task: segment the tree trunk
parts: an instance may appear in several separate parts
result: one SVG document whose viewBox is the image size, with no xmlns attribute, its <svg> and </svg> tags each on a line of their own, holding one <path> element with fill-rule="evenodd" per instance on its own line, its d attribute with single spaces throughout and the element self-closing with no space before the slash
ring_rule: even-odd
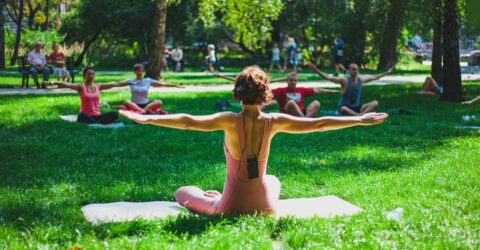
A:
<svg viewBox="0 0 480 250">
<path fill-rule="evenodd" d="M 146 74 L 148 76 L 154 79 L 160 79 L 163 56 L 165 37 L 165 31 L 167 11 L 167 0 L 155 0 L 155 5 L 153 25 L 153 34 L 150 52 L 148 68 Z"/>
<path fill-rule="evenodd" d="M 433 44 L 432 59 L 431 74 L 432 76 L 438 84 L 443 85 L 443 70 L 442 65 L 443 49 L 443 45 L 442 38 L 443 34 L 442 25 L 443 17 L 442 15 L 443 11 L 441 3 L 441 0 L 435 2 L 438 4 L 436 8 L 438 14 L 434 16 L 433 25 Z"/>
<path fill-rule="evenodd" d="M 395 65 L 397 58 L 397 41 L 400 29 L 402 23 L 402 19 L 405 5 L 405 0 L 390 0 L 390 6 L 389 11 L 387 17 L 387 22 L 385 28 L 380 50 L 380 58 L 378 66 L 378 70 L 385 70 Z"/>
<path fill-rule="evenodd" d="M 29 13 L 27 19 L 27 25 L 30 30 L 33 29 L 34 19 L 36 14 L 40 8 L 40 4 L 39 4 L 34 8 L 31 2 L 32 1 L 28 1 L 27 3 L 27 7 L 29 11 Z"/>
<path fill-rule="evenodd" d="M 101 31 L 97 31 L 99 32 L 95 33 L 93 37 L 84 44 L 82 51 L 75 62 L 74 63 L 74 67 L 79 67 L 81 64 L 87 52 L 90 47 L 98 38 L 101 33 Z"/>
<path fill-rule="evenodd" d="M 20 45 L 22 29 L 22 25 L 24 14 L 24 10 L 23 12 L 24 6 L 24 0 L 19 0 L 19 11 L 16 24 L 17 26 L 16 33 L 16 37 L 15 41 L 13 54 L 12 57 L 10 61 L 10 65 L 15 65 L 18 57 L 18 54 Z"/>
<path fill-rule="evenodd" d="M 5 1 L 0 1 L 0 69 L 4 69 L 6 68 L 5 57 L 5 31 L 4 27 L 5 23 L 5 19 L 4 12 L 3 13 L 5 6 L 6 6 Z"/>
<path fill-rule="evenodd" d="M 50 2 L 51 1 L 47 0 L 45 2 L 45 7 L 44 12 L 46 19 L 43 25 L 42 30 L 45 31 L 49 28 L 48 27 L 50 20 L 49 21 L 50 17 L 49 16 Z"/>
<path fill-rule="evenodd" d="M 455 102 L 459 102 L 463 101 L 461 76 L 459 54 L 458 32 L 459 26 L 458 19 L 459 17 L 457 0 L 444 0 L 444 13 L 443 36 L 443 53 L 444 57 L 443 70 L 443 84 L 444 90 L 440 99 L 443 100 Z"/>
</svg>

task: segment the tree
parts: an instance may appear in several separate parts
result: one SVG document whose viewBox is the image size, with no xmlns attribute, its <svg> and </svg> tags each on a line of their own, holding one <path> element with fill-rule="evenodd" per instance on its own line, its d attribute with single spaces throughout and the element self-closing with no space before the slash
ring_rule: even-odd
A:
<svg viewBox="0 0 480 250">
<path fill-rule="evenodd" d="M 27 18 L 27 25 L 29 29 L 33 29 L 34 21 L 35 21 L 35 17 L 39 10 L 40 10 L 41 6 L 40 2 L 38 1 L 27 0 L 26 2 L 28 11 Z"/>
<path fill-rule="evenodd" d="M 238 43 L 247 52 L 253 53 L 252 51 L 264 48 L 266 44 L 271 38 L 272 22 L 278 18 L 284 6 L 281 0 L 260 1 L 242 0 L 201 0 L 199 3 L 199 16 L 206 27 L 211 27 L 215 21 L 221 21 L 233 34 L 232 41 Z"/>
<path fill-rule="evenodd" d="M 463 101 L 461 76 L 459 54 L 458 30 L 459 28 L 459 9 L 457 0 L 443 0 L 444 9 L 443 14 L 444 19 L 443 22 L 443 77 L 444 82 L 443 83 L 444 90 L 440 99 L 446 101 L 459 102 Z"/>
<path fill-rule="evenodd" d="M 6 64 L 5 55 L 5 31 L 4 27 L 5 23 L 4 8 L 5 10 L 6 3 L 4 0 L 0 0 L 0 69 L 5 69 Z"/>
<path fill-rule="evenodd" d="M 150 51 L 149 63 L 146 74 L 151 77 L 155 79 L 159 79 L 160 78 L 162 63 L 164 46 L 165 38 L 165 30 L 167 11 L 167 0 L 155 0 L 155 6 L 153 20 L 153 37 L 151 42 Z"/>
<path fill-rule="evenodd" d="M 76 67 L 80 65 L 89 50 L 99 38 L 110 42 L 108 43 L 125 44 L 133 45 L 134 43 L 138 43 L 140 48 L 146 48 L 145 44 L 148 44 L 152 36 L 150 31 L 152 16 L 152 2 L 149 0 L 125 1 L 107 0 L 83 0 L 77 5 L 75 9 L 63 17 L 61 26 L 59 32 L 65 35 L 65 42 L 70 45 L 78 42 L 83 43 L 83 48 L 75 63 Z M 146 55 L 149 51 L 144 51 Z"/>
<path fill-rule="evenodd" d="M 16 35 L 13 54 L 11 59 L 10 61 L 10 65 L 15 65 L 17 60 L 21 37 L 23 26 L 24 10 L 25 4 L 25 0 L 8 0 L 7 3 L 7 12 L 9 16 L 17 26 L 16 31 Z"/>
<path fill-rule="evenodd" d="M 434 8 L 436 13 L 433 18 L 433 42 L 432 59 L 431 74 L 437 83 L 443 85 L 444 81 L 443 80 L 443 25 L 443 9 L 442 0 L 434 0 L 435 4 Z"/>
<path fill-rule="evenodd" d="M 402 19 L 405 8 L 405 0 L 390 0 L 390 7 L 387 16 L 387 22 L 385 28 L 380 50 L 380 58 L 378 66 L 378 70 L 385 70 L 395 65 L 397 58 L 397 41 L 400 30 L 402 23 Z"/>
</svg>

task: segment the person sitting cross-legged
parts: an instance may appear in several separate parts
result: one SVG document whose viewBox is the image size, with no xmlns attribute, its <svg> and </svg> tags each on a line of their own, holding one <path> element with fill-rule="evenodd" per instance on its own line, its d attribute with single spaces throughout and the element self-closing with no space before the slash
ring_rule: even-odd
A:
<svg viewBox="0 0 480 250">
<path fill-rule="evenodd" d="M 78 92 L 80 97 L 81 104 L 80 108 L 80 112 L 77 119 L 78 122 L 91 124 L 95 123 L 106 124 L 114 123 L 118 118 L 118 112 L 110 112 L 103 114 L 100 113 L 99 106 L 100 91 L 116 87 L 120 87 L 130 85 L 130 83 L 113 82 L 100 84 L 98 83 L 94 83 L 95 71 L 92 67 L 84 67 L 83 73 L 84 83 L 78 84 L 58 81 L 56 82 L 50 82 L 44 81 L 43 84 L 47 85 L 56 85 L 61 88 L 69 88 Z"/>
<path fill-rule="evenodd" d="M 124 103 L 126 109 L 142 114 L 162 114 L 166 112 L 162 110 L 163 102 L 160 100 L 148 101 L 148 94 L 150 86 L 155 87 L 171 87 L 184 88 L 178 85 L 168 84 L 161 80 L 155 80 L 151 78 L 147 77 L 144 78 L 144 64 L 134 64 L 134 71 L 137 78 L 134 78 L 122 81 L 120 82 L 130 85 L 131 93 L 131 100 L 126 100 Z"/>
<path fill-rule="evenodd" d="M 272 90 L 274 101 L 271 102 L 262 106 L 262 108 L 270 107 L 278 104 L 279 112 L 288 114 L 299 117 L 315 117 L 319 111 L 321 107 L 320 102 L 316 100 L 311 102 L 307 107 L 304 107 L 304 99 L 315 94 L 338 93 L 338 91 L 334 90 L 330 90 L 319 88 L 311 88 L 297 87 L 298 77 L 297 73 L 293 72 L 289 72 L 287 79 L 287 87 L 281 88 L 277 88 Z"/>
<path fill-rule="evenodd" d="M 232 97 L 242 105 L 242 111 L 238 113 L 228 112 L 223 112 L 207 115 L 172 114 L 164 115 L 142 115 L 137 113 L 121 110 L 120 115 L 139 123 L 184 130 L 192 130 L 208 132 L 215 131 L 222 131 L 224 135 L 223 146 L 226 159 L 226 178 L 223 193 L 213 190 L 203 190 L 195 186 L 183 186 L 176 190 L 175 197 L 177 202 L 189 210 L 198 213 L 210 215 L 228 215 L 257 214 L 276 215 L 281 186 L 280 181 L 274 175 L 267 175 L 267 165 L 272 138 L 279 133 L 289 133 L 293 134 L 325 131 L 345 128 L 362 125 L 373 125 L 382 123 L 389 115 L 382 113 L 371 113 L 356 117 L 331 117 L 311 118 L 297 117 L 279 113 L 265 114 L 260 109 L 260 105 L 265 102 L 269 102 L 272 96 L 269 87 L 269 76 L 260 69 L 255 67 L 247 67 L 236 79 Z"/>
<path fill-rule="evenodd" d="M 358 116 L 373 111 L 377 108 L 379 104 L 376 100 L 363 104 L 360 103 L 361 91 L 363 84 L 377 80 L 390 73 L 393 72 L 393 67 L 387 71 L 381 74 L 373 75 L 359 76 L 359 68 L 357 64 L 353 63 L 349 65 L 348 70 L 348 75 L 345 77 L 334 77 L 320 71 L 312 62 L 306 64 L 315 72 L 323 78 L 327 80 L 341 85 L 341 94 L 339 112 L 345 115 L 353 115 Z"/>
</svg>

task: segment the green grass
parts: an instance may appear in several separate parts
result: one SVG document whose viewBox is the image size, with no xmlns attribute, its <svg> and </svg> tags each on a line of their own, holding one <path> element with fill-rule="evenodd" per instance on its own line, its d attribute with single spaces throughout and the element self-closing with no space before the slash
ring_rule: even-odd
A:
<svg viewBox="0 0 480 250">
<path fill-rule="evenodd" d="M 0 96 L 0 249 L 64 249 L 80 245 L 87 249 L 161 249 L 165 248 L 226 249 L 285 249 L 289 248 L 412 249 L 480 249 L 480 154 L 479 131 L 454 129 L 454 125 L 480 125 L 479 121 L 464 123 L 461 115 L 479 115 L 478 106 L 465 106 L 437 101 L 437 97 L 416 95 L 418 85 L 365 86 L 363 100 L 377 99 L 381 102 L 380 112 L 400 107 L 414 111 L 413 115 L 392 114 L 384 124 L 370 127 L 359 127 L 330 132 L 300 135 L 279 134 L 272 141 L 268 172 L 277 176 L 282 183 L 281 198 L 308 197 L 335 195 L 363 208 L 364 212 L 355 216 L 331 219 L 300 219 L 290 218 L 278 220 L 262 216 L 223 217 L 187 216 L 162 220 L 116 223 L 94 226 L 85 221 L 80 210 L 81 206 L 92 203 L 130 201 L 174 200 L 174 190 L 183 185 L 196 185 L 205 189 L 222 190 L 225 176 L 225 162 L 222 147 L 223 133 L 207 133 L 176 130 L 136 124 L 123 120 L 129 126 L 114 130 L 89 129 L 85 125 L 69 123 L 59 120 L 58 115 L 78 113 L 79 96 L 67 94 L 40 96 Z M 213 114 L 215 101 L 230 98 L 229 92 L 219 93 L 152 93 L 152 97 L 161 98 L 170 112 L 187 112 L 195 114 Z M 102 100 L 114 104 L 130 97 L 128 92 L 102 93 Z M 315 98 L 321 101 L 324 109 L 336 109 L 338 95 L 322 95 Z M 400 222 L 388 221 L 385 213 L 398 207 L 405 209 Z M 480 82 L 466 84 L 471 96 L 480 94 Z"/>
</svg>

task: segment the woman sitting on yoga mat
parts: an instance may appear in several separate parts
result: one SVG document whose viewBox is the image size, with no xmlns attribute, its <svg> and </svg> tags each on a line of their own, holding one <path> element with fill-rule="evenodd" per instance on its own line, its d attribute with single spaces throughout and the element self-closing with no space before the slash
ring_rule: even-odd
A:
<svg viewBox="0 0 480 250">
<path fill-rule="evenodd" d="M 280 113 L 265 114 L 260 109 L 260 104 L 270 102 L 272 95 L 268 85 L 269 81 L 268 75 L 257 67 L 247 67 L 236 78 L 232 97 L 243 105 L 240 113 L 225 112 L 217 113 L 212 115 L 196 116 L 185 114 L 179 114 L 148 116 L 126 111 L 119 111 L 121 115 L 139 123 L 186 130 L 209 131 L 223 130 L 225 135 L 224 144 L 224 150 L 226 158 L 227 174 L 223 194 L 216 191 L 204 191 L 198 187 L 190 186 L 181 187 L 176 192 L 176 199 L 178 203 L 192 211 L 205 214 L 244 214 L 259 213 L 274 214 L 276 210 L 275 206 L 280 194 L 280 181 L 274 176 L 266 174 L 267 163 L 271 140 L 274 135 L 280 132 L 293 133 L 305 133 L 330 130 L 350 127 L 358 125 L 371 125 L 383 122 L 389 116 L 384 113 L 369 113 L 356 117 L 332 117 L 310 118 L 296 117 Z"/>
<path fill-rule="evenodd" d="M 46 82 L 50 85 L 56 85 L 61 88 L 69 88 L 76 91 L 80 94 L 80 98 L 81 102 L 80 112 L 77 119 L 78 122 L 89 123 L 96 123 L 107 124 L 115 122 L 118 118 L 118 112 L 110 112 L 103 114 L 100 113 L 99 107 L 99 103 L 100 91 L 112 88 L 130 85 L 130 83 L 115 82 L 99 84 L 94 83 L 95 70 L 91 67 L 86 67 L 83 71 L 84 84 L 77 84 L 65 82 Z"/>
<path fill-rule="evenodd" d="M 149 86 L 156 87 L 171 87 L 184 88 L 181 86 L 166 83 L 149 78 L 144 78 L 144 64 L 134 64 L 134 71 L 136 75 L 136 78 L 123 81 L 120 83 L 129 83 L 131 90 L 131 99 L 124 102 L 126 109 L 135 112 L 142 114 L 159 114 L 164 113 L 161 109 L 163 102 L 160 100 L 156 100 L 149 102 L 148 97 Z"/>
</svg>

